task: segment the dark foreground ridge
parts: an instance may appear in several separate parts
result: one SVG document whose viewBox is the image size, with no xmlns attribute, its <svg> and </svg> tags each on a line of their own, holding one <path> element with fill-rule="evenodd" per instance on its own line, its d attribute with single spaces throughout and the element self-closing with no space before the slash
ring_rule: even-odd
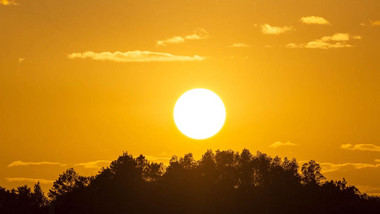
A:
<svg viewBox="0 0 380 214">
<path fill-rule="evenodd" d="M 240 153 L 229 150 L 230 151 L 207 151 L 199 161 L 194 160 L 192 154 L 187 154 L 180 158 L 173 156 L 168 167 L 160 163 L 149 162 L 142 154 L 136 158 L 126 153 L 111 163 L 109 167 L 102 169 L 96 176 L 88 177 L 80 176 L 72 169 L 66 170 L 55 182 L 48 194 L 49 198 L 45 197 L 39 185 L 35 184 L 33 192 L 30 187 L 24 186 L 9 190 L 0 187 L 0 214 L 30 213 L 79 214 L 172 214 L 196 214 L 201 213 L 210 214 L 271 213 L 375 213 L 380 214 L 380 198 L 362 194 L 353 186 L 349 186 L 345 180 L 337 181 L 326 181 L 317 162 L 311 160 L 299 167 L 295 159 L 290 160 L 286 158 L 271 157 L 259 152 L 253 156 L 248 150 L 244 150 Z"/>
</svg>

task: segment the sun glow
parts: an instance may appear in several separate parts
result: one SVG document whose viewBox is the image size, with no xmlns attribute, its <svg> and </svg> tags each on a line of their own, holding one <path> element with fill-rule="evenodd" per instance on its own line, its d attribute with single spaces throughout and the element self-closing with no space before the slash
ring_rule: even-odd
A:
<svg viewBox="0 0 380 214">
<path fill-rule="evenodd" d="M 199 140 L 208 138 L 213 136 L 218 133 L 223 126 L 225 121 L 226 115 L 226 111 L 223 102 L 218 95 L 209 90 L 199 88 L 190 90 L 183 94 L 178 100 L 174 108 L 174 120 L 176 125 L 181 132 L 185 135 L 193 139 Z"/>
</svg>

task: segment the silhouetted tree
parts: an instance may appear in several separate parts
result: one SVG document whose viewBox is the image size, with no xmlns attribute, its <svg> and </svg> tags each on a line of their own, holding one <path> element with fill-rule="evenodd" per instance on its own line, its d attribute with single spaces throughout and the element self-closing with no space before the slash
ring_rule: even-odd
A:
<svg viewBox="0 0 380 214">
<path fill-rule="evenodd" d="M 117 214 L 121 213 L 172 214 L 217 214 L 280 213 L 376 213 L 380 213 L 380 198 L 361 194 L 358 189 L 353 186 L 348 185 L 345 179 L 337 181 L 326 181 L 322 174 L 320 165 L 312 160 L 303 164 L 300 170 L 296 160 L 282 159 L 277 156 L 273 158 L 266 154 L 259 152 L 254 156 L 246 148 L 240 153 L 229 150 L 225 151 L 207 151 L 200 160 L 196 161 L 191 153 L 186 154 L 182 157 L 173 156 L 168 166 L 164 167 L 163 163 L 153 163 L 149 161 L 142 155 L 134 157 L 126 152 L 93 177 L 80 176 L 74 169 L 68 169 L 58 177 L 49 193 L 51 200 L 47 201 L 38 182 L 33 191 L 25 185 L 12 190 L 7 190 L 0 187 L 0 214 L 6 214 L 10 213 L 43 214 L 51 213 L 58 214 Z"/>
<path fill-rule="evenodd" d="M 306 184 L 317 184 L 319 185 L 325 178 L 322 174 L 320 165 L 313 160 L 312 160 L 307 163 L 305 163 L 303 164 L 301 169 L 302 175 L 302 181 Z"/>
<path fill-rule="evenodd" d="M 38 207 L 43 207 L 47 205 L 48 201 L 47 197 L 45 196 L 43 191 L 42 190 L 39 182 L 36 182 L 38 183 L 34 185 L 34 190 L 32 194 L 32 197 L 34 201 L 34 204 Z"/>
<path fill-rule="evenodd" d="M 53 187 L 49 191 L 49 198 L 54 201 L 63 196 L 71 192 L 76 188 L 80 188 L 85 186 L 89 184 L 90 179 L 88 177 L 82 176 L 75 172 L 76 171 L 72 168 L 66 170 L 63 174 L 59 175 L 59 178 L 53 183 Z"/>
<path fill-rule="evenodd" d="M 10 191 L 0 187 L 0 214 L 32 214 L 45 213 L 47 210 L 47 199 L 42 190 L 41 189 L 39 182 L 34 186 L 34 191 L 32 191 L 30 187 L 24 185 Z"/>
</svg>

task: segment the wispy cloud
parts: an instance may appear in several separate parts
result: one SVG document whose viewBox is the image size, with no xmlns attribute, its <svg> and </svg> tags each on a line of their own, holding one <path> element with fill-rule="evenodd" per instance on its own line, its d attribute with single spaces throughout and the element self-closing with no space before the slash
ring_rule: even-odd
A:
<svg viewBox="0 0 380 214">
<path fill-rule="evenodd" d="M 14 1 L 14 0 L 0 0 L 0 5 L 9 6 L 18 6 L 19 4 Z"/>
<path fill-rule="evenodd" d="M 158 155 L 144 155 L 145 158 L 150 161 L 157 162 L 168 162 L 171 158 L 171 156 L 170 156 L 164 152 Z M 134 158 L 136 158 L 140 156 L 141 155 L 135 155 Z"/>
<path fill-rule="evenodd" d="M 42 179 L 38 178 L 29 178 L 19 177 L 16 177 L 12 178 L 3 178 L 8 182 L 22 182 L 35 183 L 40 182 L 42 184 L 50 184 L 54 182 L 53 180 Z"/>
<path fill-rule="evenodd" d="M 330 36 L 325 36 L 320 39 L 323 41 L 329 42 L 332 41 L 349 41 L 350 39 L 350 35 L 347 33 L 335 33 L 334 35 Z"/>
<path fill-rule="evenodd" d="M 373 26 L 380 26 L 380 20 L 374 20 L 376 21 L 370 20 L 370 24 Z"/>
<path fill-rule="evenodd" d="M 109 160 L 97 160 L 95 161 L 79 163 L 75 164 L 75 166 L 79 166 L 90 169 L 98 169 L 105 166 L 106 165 L 108 165 L 112 162 Z M 163 161 L 165 162 L 170 160 L 171 158 L 165 153 L 163 153 L 157 156 L 149 155 L 144 155 L 147 160 L 152 161 Z M 136 158 L 140 155 L 136 155 L 135 158 Z"/>
<path fill-rule="evenodd" d="M 196 55 L 192 56 L 185 56 L 175 55 L 167 53 L 154 52 L 148 51 L 142 51 L 136 50 L 138 51 L 118 52 L 120 51 L 114 52 L 102 52 L 98 53 L 90 51 L 88 51 L 81 53 L 73 53 L 68 55 L 68 59 L 89 59 L 103 61 L 126 62 L 162 62 L 185 61 L 201 61 L 206 58 Z"/>
<path fill-rule="evenodd" d="M 380 196 L 380 188 L 378 187 L 363 185 L 358 185 L 357 187 L 360 191 L 365 193 L 369 195 L 378 196 Z"/>
<path fill-rule="evenodd" d="M 87 162 L 86 162 L 75 164 L 75 166 L 80 166 L 85 168 L 94 169 L 98 169 L 104 166 L 105 165 L 107 165 L 112 162 L 108 160 L 95 160 L 97 161 Z"/>
<path fill-rule="evenodd" d="M 27 166 L 35 166 L 50 165 L 65 166 L 68 164 L 65 164 L 57 162 L 50 162 L 46 161 L 36 162 L 26 162 L 18 160 L 19 161 L 15 161 L 9 164 L 8 167 L 12 167 Z"/>
<path fill-rule="evenodd" d="M 150 161 L 168 161 L 172 158 L 165 156 L 152 156 L 146 155 L 145 157 Z"/>
<path fill-rule="evenodd" d="M 347 33 L 335 33 L 334 35 L 330 36 L 325 36 L 319 39 L 314 40 L 309 42 L 305 44 L 300 44 L 290 43 L 285 46 L 288 48 L 303 48 L 320 49 L 341 48 L 345 48 L 352 47 L 352 45 L 347 43 L 352 39 L 356 39 L 357 40 L 362 38 L 359 35 L 351 36 Z"/>
<path fill-rule="evenodd" d="M 268 146 L 272 148 L 287 147 L 292 146 L 296 146 L 296 144 L 292 143 L 288 141 L 289 142 L 283 142 L 277 141 L 272 144 Z"/>
<path fill-rule="evenodd" d="M 371 20 L 364 22 L 360 23 L 361 26 L 376 26 L 374 27 L 379 26 L 380 26 L 380 20 Z"/>
<path fill-rule="evenodd" d="M 361 151 L 369 151 L 380 152 L 380 146 L 379 146 L 372 144 L 354 144 L 356 145 L 350 144 L 342 144 L 341 147 L 341 149 Z"/>
<path fill-rule="evenodd" d="M 183 43 L 185 42 L 185 38 L 180 36 L 176 36 L 169 38 L 165 40 L 161 40 L 157 41 L 157 45 L 160 46 L 166 46 L 168 44 L 176 44 Z"/>
<path fill-rule="evenodd" d="M 344 170 L 360 169 L 371 168 L 380 168 L 380 163 L 373 164 L 369 163 L 319 163 L 321 166 L 323 174 L 324 173 L 339 171 Z"/>
<path fill-rule="evenodd" d="M 202 28 L 198 28 L 193 32 L 195 33 L 184 36 L 176 36 L 169 38 L 165 40 L 161 40 L 157 41 L 157 46 L 166 46 L 169 44 L 176 44 L 183 43 L 187 40 L 196 40 L 207 39 L 209 36 L 208 32 L 204 29 Z"/>
<path fill-rule="evenodd" d="M 250 45 L 243 43 L 234 43 L 228 47 L 237 48 L 243 47 L 241 48 L 252 47 Z"/>
<path fill-rule="evenodd" d="M 331 24 L 324 18 L 319 16 L 306 16 L 308 17 L 303 17 L 299 20 L 303 23 L 308 24 L 316 24 L 323 25 L 327 25 Z"/>
<path fill-rule="evenodd" d="M 261 26 L 261 31 L 263 34 L 276 35 L 282 34 L 287 32 L 290 31 L 294 30 L 295 29 L 291 26 L 272 26 L 268 24 L 264 24 L 262 25 Z"/>
</svg>

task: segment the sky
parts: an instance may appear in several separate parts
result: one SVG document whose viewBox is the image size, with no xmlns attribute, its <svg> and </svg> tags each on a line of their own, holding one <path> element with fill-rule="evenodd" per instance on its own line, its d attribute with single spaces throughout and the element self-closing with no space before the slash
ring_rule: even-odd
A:
<svg viewBox="0 0 380 214">
<path fill-rule="evenodd" d="M 172 155 L 181 155 L 191 152 L 198 159 L 207 149 L 218 150 L 231 149 L 237 151 L 247 148 L 253 153 L 260 151 L 273 156 L 296 158 L 301 163 L 312 159 L 320 163 L 327 179 L 345 179 L 364 193 L 380 195 L 380 1 L 368 0 L 190 0 L 0 0 L 0 186 L 11 188 L 40 181 L 46 190 L 64 169 L 73 167 L 82 175 L 93 175 L 124 152 L 135 155 L 144 154 L 151 160 L 167 163 Z M 225 104 L 227 115 L 225 124 L 218 134 L 206 140 L 194 140 L 185 136 L 176 128 L 173 117 L 173 110 L 176 100 L 185 92 L 194 88 L 206 88 L 218 94 Z"/>
</svg>

